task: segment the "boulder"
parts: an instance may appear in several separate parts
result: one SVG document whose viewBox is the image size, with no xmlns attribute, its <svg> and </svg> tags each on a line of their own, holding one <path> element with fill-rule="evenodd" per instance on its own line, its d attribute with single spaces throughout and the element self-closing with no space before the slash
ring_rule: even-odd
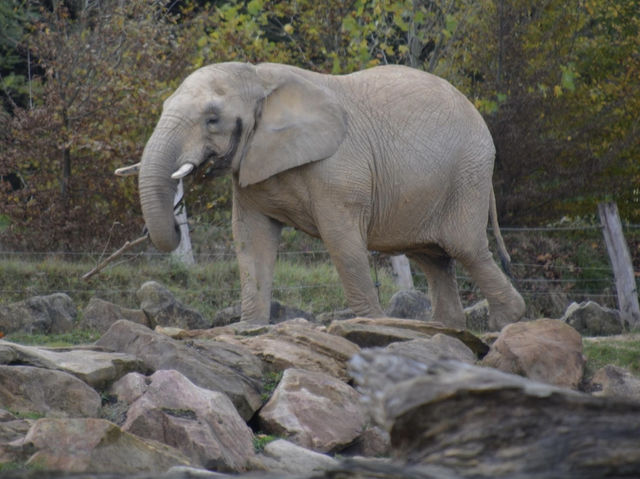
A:
<svg viewBox="0 0 640 479">
<path fill-rule="evenodd" d="M 285 321 L 274 327 L 266 334 L 242 339 L 242 343 L 261 359 L 267 368 L 273 371 L 282 371 L 289 368 L 305 369 L 311 371 L 323 372 L 345 381 L 349 379 L 346 369 L 346 362 L 361 349 L 358 346 L 343 338 L 320 330 L 304 319 Z"/>
<path fill-rule="evenodd" d="M 260 461 L 265 469 L 273 473 L 292 474 L 290 475 L 310 474 L 314 472 L 323 471 L 334 468 L 339 464 L 337 460 L 327 455 L 312 451 L 297 445 L 287 440 L 280 439 L 267 443 L 260 457 Z"/>
<path fill-rule="evenodd" d="M 47 296 L 36 296 L 23 301 L 0 306 L 0 331 L 6 335 L 17 332 L 49 334 L 56 334 L 68 332 L 72 329 L 77 317 L 77 308 L 69 296 L 63 293 L 55 293 Z"/>
<path fill-rule="evenodd" d="M 431 310 L 431 302 L 426 294 L 416 290 L 402 290 L 395 293 L 391 298 L 385 314 L 390 317 L 397 318 L 414 319 L 428 321 L 432 319 Z"/>
<path fill-rule="evenodd" d="M 167 288 L 160 284 L 154 281 L 148 281 L 142 285 L 136 293 L 141 305 L 140 306 L 144 312 L 148 319 L 150 326 L 155 327 L 155 325 L 176 327 L 188 329 L 199 329 L 211 327 L 211 321 L 206 320 L 200 313 L 180 303 Z"/>
<path fill-rule="evenodd" d="M 376 425 L 370 425 L 367 426 L 360 436 L 349 446 L 342 450 L 340 454 L 344 456 L 365 457 L 387 457 L 390 453 L 390 438 L 387 431 Z"/>
<path fill-rule="evenodd" d="M 359 401 L 359 395 L 354 389 L 343 382 L 327 374 L 297 369 L 287 369 L 270 399 L 259 413 L 259 422 L 263 431 L 273 435 L 286 437 L 297 445 L 321 452 L 336 452 L 353 442 L 363 432 L 366 422 L 366 415 Z"/>
<path fill-rule="evenodd" d="M 612 397 L 634 401 L 640 401 L 640 380 L 626 369 L 611 365 L 607 365 L 595 372 L 588 385 L 587 388 L 594 396 L 601 396 Z"/>
<path fill-rule="evenodd" d="M 198 387 L 177 371 L 169 370 L 161 370 L 150 376 L 148 385 L 145 391 L 129 408 L 123 429 L 139 436 L 163 442 L 180 450 L 195 464 L 214 470 L 237 472 L 246 471 L 254 457 L 253 434 L 225 394 Z"/>
<path fill-rule="evenodd" d="M 0 465 L 13 462 L 23 462 L 28 458 L 24 454 L 20 445 L 18 444 L 27 433 L 34 421 L 20 418 L 6 410 L 0 408 Z"/>
<path fill-rule="evenodd" d="M 139 373 L 134 372 L 126 375 L 116 382 L 110 387 L 109 392 L 114 395 L 120 400 L 130 405 L 145 393 L 149 384 L 149 378 Z"/>
<path fill-rule="evenodd" d="M 592 301 L 587 301 L 579 304 L 574 302 L 569 306 L 561 319 L 580 333 L 585 336 L 607 336 L 619 334 L 623 332 L 623 322 L 619 311 L 603 307 Z"/>
<path fill-rule="evenodd" d="M 495 368 L 505 372 L 522 375 L 530 379 L 558 386 L 562 386 L 577 389 L 582 379 L 586 360 L 583 354 L 582 339 L 577 331 L 562 321 L 551 319 L 539 319 L 534 321 L 514 323 L 504 327 L 485 358 L 481 361 L 481 365 Z"/>
<path fill-rule="evenodd" d="M 141 310 L 124 308 L 99 298 L 94 297 L 90 299 L 82 314 L 82 318 L 78 323 L 78 327 L 82 329 L 93 330 L 103 333 L 106 332 L 113 323 L 120 319 L 124 319 L 147 326 L 151 326 L 145 313 Z"/>
<path fill-rule="evenodd" d="M 351 361 L 351 368 L 359 391 L 379 406 L 378 415 L 390 434 L 393 457 L 399 462 L 411 464 L 437 465 L 465 477 L 494 478 L 590 477 L 640 477 L 640 450 L 637 446 L 637 432 L 640 427 L 640 404 L 595 397 L 568 389 L 537 382 L 515 375 L 451 360 L 437 359 L 425 364 L 427 373 L 421 372 L 412 360 L 368 349 L 363 351 Z M 413 369 L 415 374 L 398 377 L 398 369 L 408 372 Z"/>
<path fill-rule="evenodd" d="M 195 384 L 200 387 L 227 394 L 245 420 L 250 418 L 261 405 L 262 381 L 261 366 L 259 360 L 252 355 L 248 349 L 238 345 L 231 351 L 227 343 L 207 341 L 207 347 L 193 347 L 194 343 L 178 341 L 157 333 L 144 326 L 124 320 L 119 320 L 95 344 L 113 351 L 121 351 L 139 357 L 148 369 L 155 371 L 163 369 L 173 369 L 179 371 Z M 247 363 L 251 364 L 250 368 L 243 368 Z M 227 357 L 221 362 L 221 357 Z"/>
<path fill-rule="evenodd" d="M 78 473 L 83 472 L 125 474 L 148 473 L 161 473 L 176 465 L 190 465 L 189 460 L 177 450 L 159 442 L 145 440 L 132 434 L 123 431 L 116 425 L 104 420 L 90 418 L 56 419 L 47 418 L 36 421 L 24 439 L 24 448 L 37 450 L 26 463 L 40 469 Z"/>
<path fill-rule="evenodd" d="M 343 310 L 333 311 L 321 313 L 316 316 L 316 323 L 323 325 L 329 325 L 332 321 L 337 320 L 353 319 L 356 315 L 349 309 L 345 309 Z"/>
<path fill-rule="evenodd" d="M 346 320 L 332 322 L 328 329 L 329 333 L 339 335 L 353 342 L 361 347 L 369 347 L 384 346 L 397 341 L 407 341 L 413 339 L 427 339 L 439 333 L 454 337 L 466 344 L 479 358 L 488 352 L 489 347 L 477 337 L 468 331 L 449 328 L 437 322 L 392 318 L 354 318 Z"/>
<path fill-rule="evenodd" d="M 419 339 L 403 342 L 390 343 L 383 351 L 420 361 L 430 360 L 439 358 L 452 359 L 456 359 L 473 365 L 477 360 L 476 356 L 470 348 L 458 339 L 444 334 L 438 333 L 430 338 L 424 339 Z"/>
<path fill-rule="evenodd" d="M 53 370 L 64 371 L 77 377 L 94 388 L 103 388 L 131 371 L 144 371 L 145 367 L 137 357 L 123 353 L 99 351 L 88 348 L 67 349 L 59 348 L 54 349 L 19 345 L 9 342 L 0 340 L 0 364 L 17 364 L 26 365 Z"/>
<path fill-rule="evenodd" d="M 483 332 L 490 331 L 489 322 L 489 305 L 487 300 L 485 299 L 474 304 L 464 309 L 466 320 L 466 328 L 471 331 L 478 332 Z"/>
<path fill-rule="evenodd" d="M 12 411 L 27 413 L 35 413 L 55 417 L 97 417 L 101 403 L 101 399 L 97 392 L 76 377 L 62 371 L 50 370 L 28 366 L 0 366 L 0 403 L 3 407 Z"/>
</svg>

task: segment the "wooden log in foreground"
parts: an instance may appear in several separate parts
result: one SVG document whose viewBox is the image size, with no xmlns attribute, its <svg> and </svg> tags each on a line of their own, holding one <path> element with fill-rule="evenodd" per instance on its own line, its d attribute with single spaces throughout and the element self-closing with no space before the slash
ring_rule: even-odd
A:
<svg viewBox="0 0 640 479">
<path fill-rule="evenodd" d="M 350 371 L 365 399 L 371 406 L 373 415 L 390 433 L 392 451 L 396 461 L 410 465 L 425 465 L 443 467 L 463 477 L 524 479 L 560 477 L 565 478 L 640 477 L 640 404 L 594 396 L 529 380 L 522 377 L 450 360 L 435 359 L 425 363 L 394 357 L 377 349 L 364 350 L 350 362 Z"/>
</svg>

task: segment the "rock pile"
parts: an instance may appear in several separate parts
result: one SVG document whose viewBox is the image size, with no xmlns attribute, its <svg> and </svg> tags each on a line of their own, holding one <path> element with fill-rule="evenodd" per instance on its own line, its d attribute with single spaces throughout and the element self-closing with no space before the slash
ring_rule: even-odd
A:
<svg viewBox="0 0 640 479">
<path fill-rule="evenodd" d="M 635 440 L 640 423 L 640 382 L 625 370 L 607 366 L 585 384 L 581 337 L 569 320 L 540 319 L 506 326 L 490 346 L 467 330 L 453 330 L 427 320 L 387 318 L 334 320 L 325 326 L 310 316 L 259 326 L 223 320 L 213 329 L 195 310 L 175 303 L 170 292 L 158 284 L 146 284 L 140 310 L 130 310 L 94 298 L 80 319 L 66 300 L 55 294 L 53 304 L 66 304 L 65 315 L 46 305 L 47 296 L 0 309 L 0 327 L 45 332 L 90 324 L 104 333 L 95 344 L 68 348 L 51 348 L 24 346 L 0 340 L 0 472 L 27 477 L 33 471 L 57 471 L 109 477 L 207 477 L 263 471 L 259 477 L 385 477 L 448 478 L 473 477 L 544 477 L 551 473 L 569 477 L 640 476 L 640 453 Z M 396 311 L 410 310 L 395 302 Z M 416 295 L 409 295 L 414 310 Z M 482 317 L 475 308 L 473 320 Z"/>
</svg>

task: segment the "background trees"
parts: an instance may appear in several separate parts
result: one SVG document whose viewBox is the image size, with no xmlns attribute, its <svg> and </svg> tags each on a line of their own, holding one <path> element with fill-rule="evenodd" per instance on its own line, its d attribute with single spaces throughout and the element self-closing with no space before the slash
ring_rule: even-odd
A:
<svg viewBox="0 0 640 479">
<path fill-rule="evenodd" d="M 401 63 L 442 75 L 468 95 L 484 115 L 492 131 L 498 152 L 494 177 L 503 225 L 542 224 L 567 216 L 591 215 L 601 199 L 615 199 L 627 221 L 640 222 L 640 119 L 640 8 L 635 0 L 493 0 L 481 3 L 470 0 L 297 0 L 235 0 L 214 2 L 131 0 L 47 2 L 4 0 L 0 3 L 0 93 L 3 107 L 0 111 L 0 174 L 3 178 L 0 200 L 0 242 L 14 247 L 87 249 L 110 234 L 118 241 L 141 227 L 134 180 L 116 180 L 111 174 L 115 167 L 138 159 L 164 99 L 189 71 L 208 63 L 227 60 L 285 62 L 320 71 L 342 74 L 379 64 Z M 191 213 L 207 220 L 228 214 L 228 186 L 220 180 L 211 194 L 202 194 L 203 185 L 194 185 L 188 197 Z"/>
</svg>

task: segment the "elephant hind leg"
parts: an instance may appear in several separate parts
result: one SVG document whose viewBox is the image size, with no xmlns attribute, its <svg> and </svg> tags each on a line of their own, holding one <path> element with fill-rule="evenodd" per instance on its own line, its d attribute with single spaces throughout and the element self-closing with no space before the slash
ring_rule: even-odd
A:
<svg viewBox="0 0 640 479">
<path fill-rule="evenodd" d="M 489 329 L 494 330 L 500 330 L 505 326 L 521 319 L 525 311 L 525 303 L 522 297 L 516 290 L 506 276 L 496 264 L 491 253 L 487 247 L 480 252 L 472 255 L 468 255 L 464 258 L 460 258 L 461 263 L 469 273 L 489 302 Z"/>
<path fill-rule="evenodd" d="M 445 255 L 437 256 L 424 253 L 412 253 L 408 256 L 416 262 L 425 274 L 428 282 L 429 294 L 432 303 L 433 315 L 433 319 L 450 327 L 462 329 L 466 328 L 466 320 L 460 299 L 457 282 L 455 274 L 455 260 L 449 256 Z"/>
</svg>

